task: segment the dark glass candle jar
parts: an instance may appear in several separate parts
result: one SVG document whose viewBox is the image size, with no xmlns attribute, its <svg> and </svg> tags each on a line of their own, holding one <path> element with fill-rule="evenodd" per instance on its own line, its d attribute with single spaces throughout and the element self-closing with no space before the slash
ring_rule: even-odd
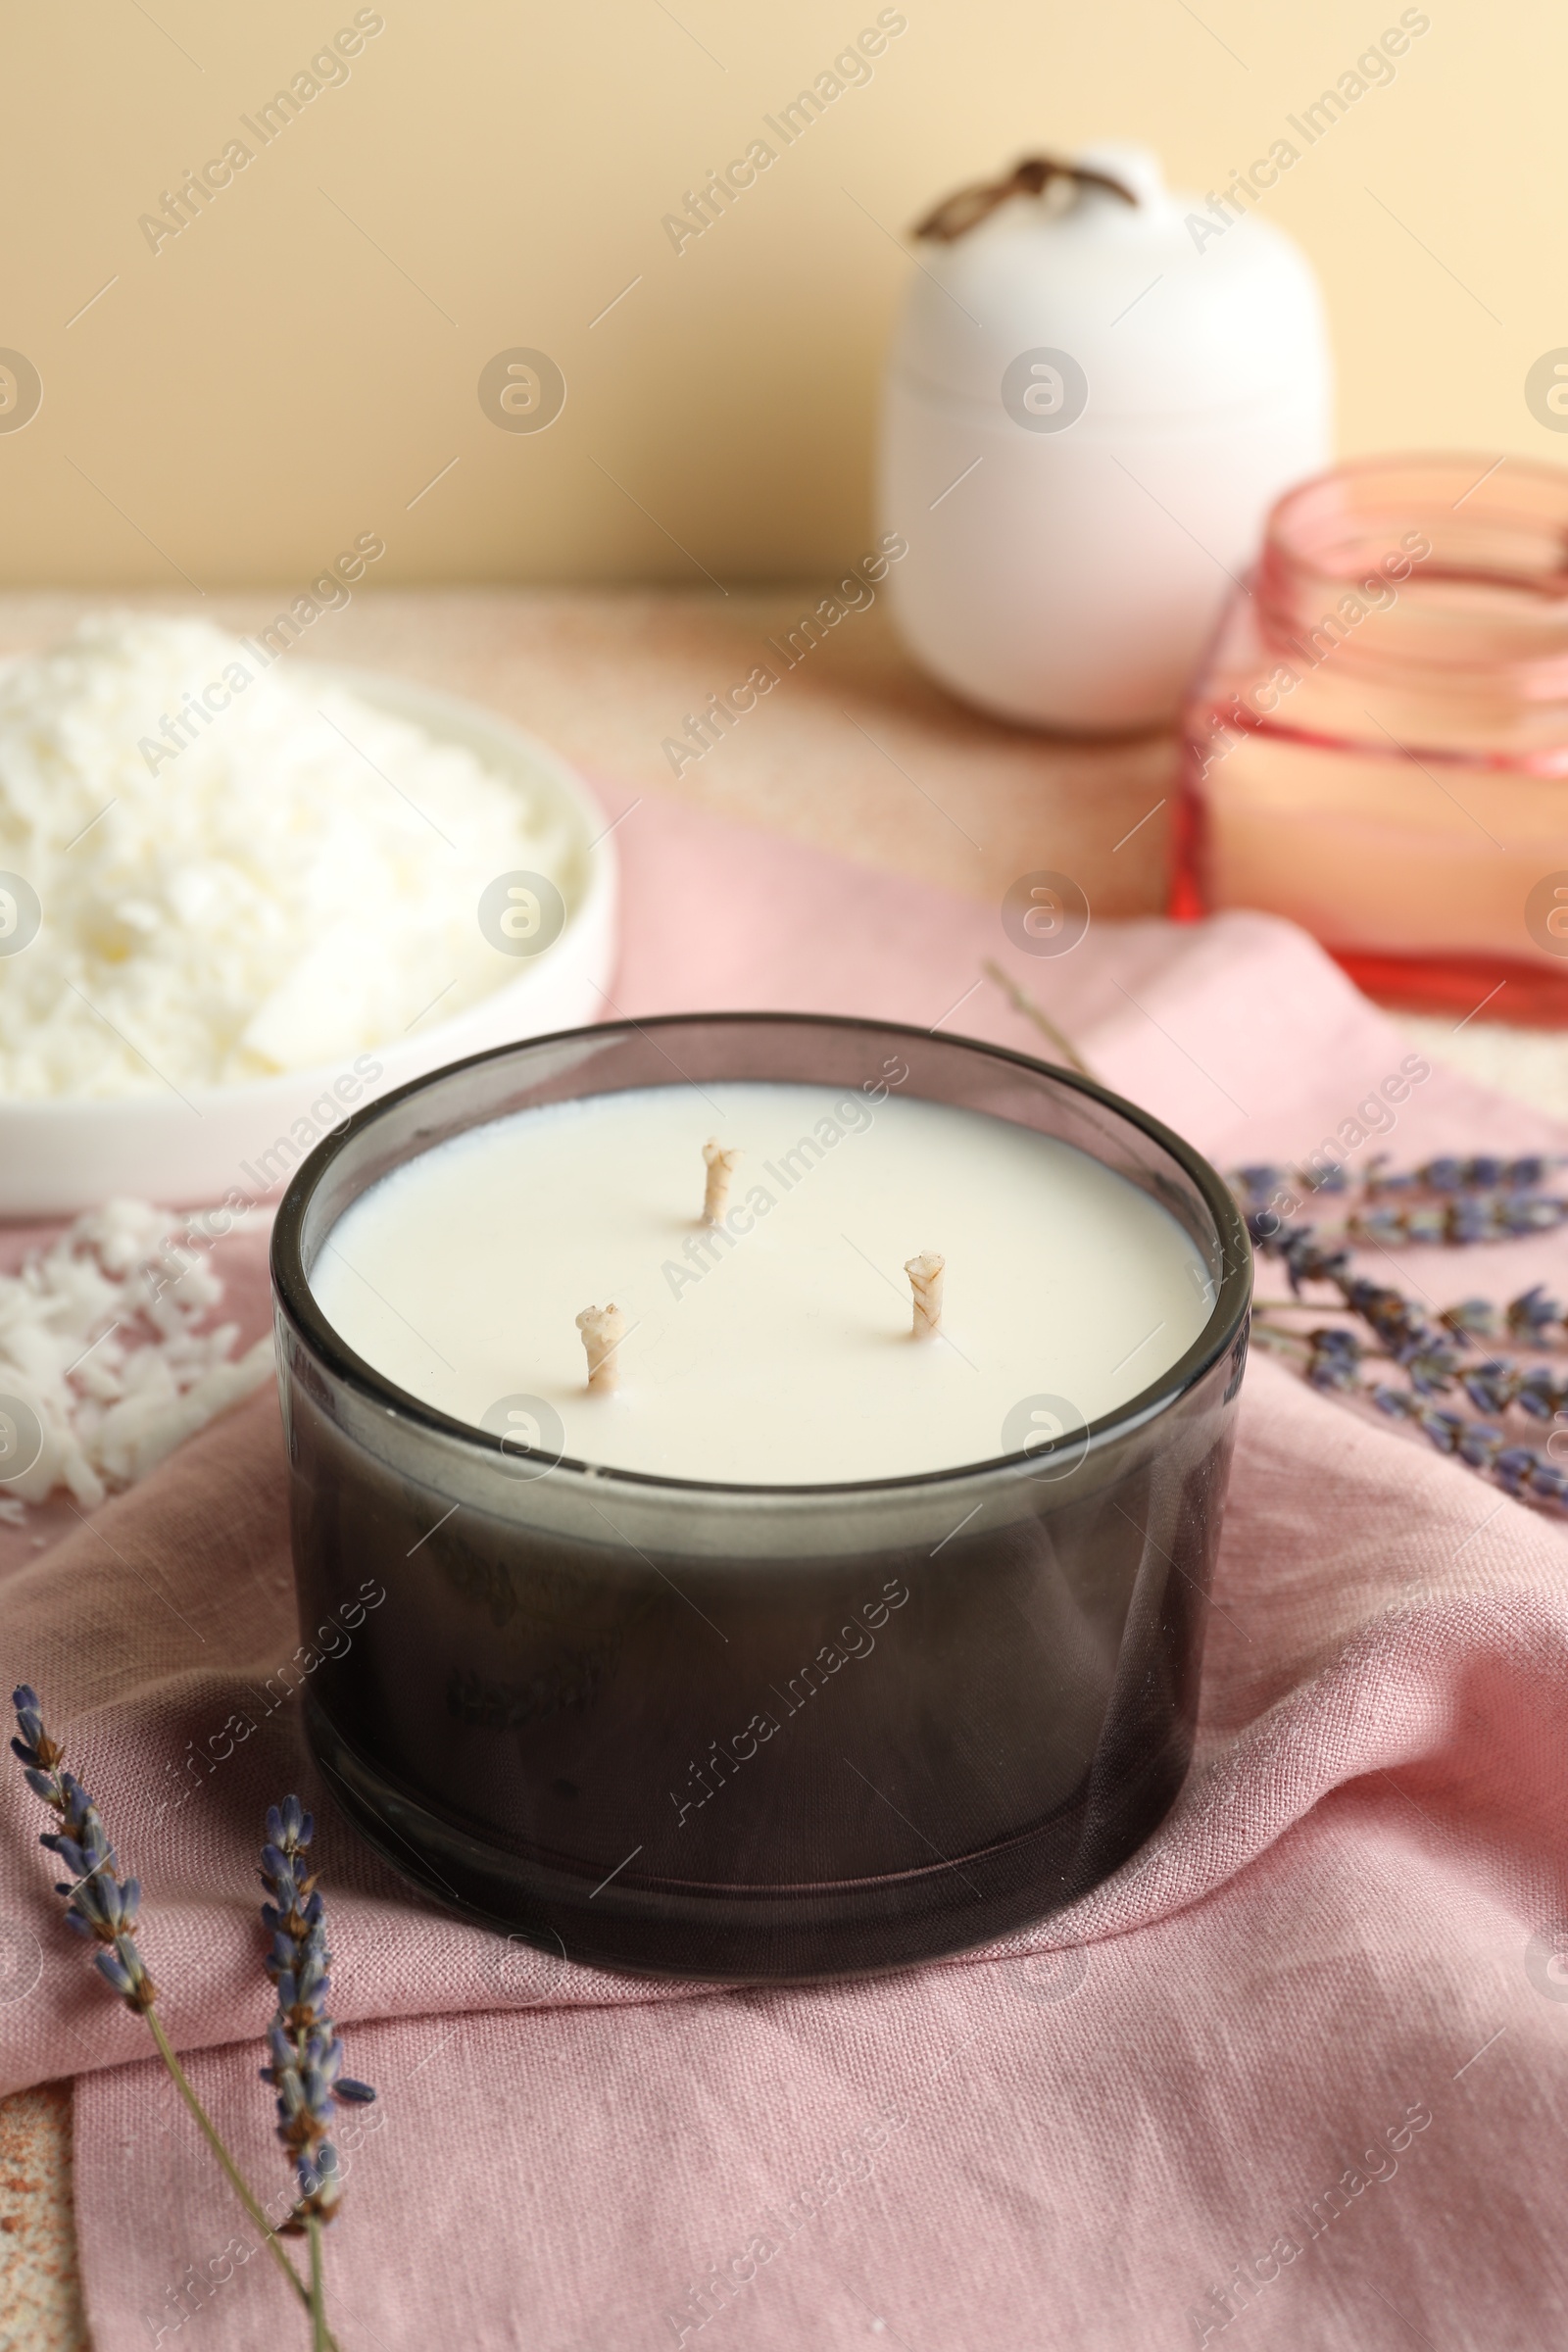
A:
<svg viewBox="0 0 1568 2352">
<path fill-rule="evenodd" d="M 1419 455 L 1351 463 L 1295 488 L 1272 512 L 1255 575 L 1235 597 L 1188 706 L 1173 912 L 1182 918 L 1241 906 L 1287 915 L 1313 933 L 1366 992 L 1389 1004 L 1539 1025 L 1568 1025 L 1568 471 L 1508 457 Z"/>
<path fill-rule="evenodd" d="M 1245 1354 L 1251 1259 L 1229 1191 L 1196 1152 L 1152 1119 L 1087 1080 L 998 1048 L 888 1025 L 782 1015 L 689 1016 L 572 1032 L 473 1058 L 383 1098 L 315 1151 L 283 1198 L 272 1255 L 300 1618 L 307 1635 L 361 1590 L 383 1595 L 308 1688 L 309 1734 L 334 1792 L 388 1861 L 439 1898 L 589 1964 L 719 1979 L 794 1979 L 886 1968 L 978 1944 L 1076 1897 L 1122 1862 L 1170 1807 L 1191 1754 L 1204 1616 Z M 1204 1327 L 1171 1369 L 1114 1412 L 1084 1424 L 1063 1412 L 1049 1439 L 953 1471 L 830 1486 L 742 1487 L 620 1471 L 528 1449 L 422 1404 L 357 1357 L 320 1312 L 310 1271 L 339 1217 L 376 1180 L 441 1142 L 528 1106 L 668 1084 L 672 1061 L 694 1082 L 756 1078 L 858 1087 L 893 1054 L 909 1069 L 904 1093 L 985 1112 L 1074 1145 L 1157 1200 L 1189 1235 L 1206 1271 Z"/>
</svg>

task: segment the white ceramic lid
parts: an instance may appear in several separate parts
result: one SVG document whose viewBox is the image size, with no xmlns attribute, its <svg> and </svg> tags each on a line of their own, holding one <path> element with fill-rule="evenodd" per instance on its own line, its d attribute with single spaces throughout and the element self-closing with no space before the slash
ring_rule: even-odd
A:
<svg viewBox="0 0 1568 2352">
<path fill-rule="evenodd" d="M 1166 191 L 1157 159 L 1143 148 L 1108 143 L 1081 150 L 1073 161 L 1115 177 L 1137 194 L 1135 206 L 1096 187 L 1078 187 L 1064 206 L 1057 192 L 1010 198 L 975 228 L 949 245 L 923 240 L 894 350 L 894 367 L 941 394 L 997 408 L 1003 374 L 1022 352 L 1048 348 L 1069 353 L 1088 378 L 1088 416 L 1154 419 L 1253 405 L 1271 395 L 1298 396 L 1326 383 L 1327 336 L 1315 277 L 1299 248 L 1253 210 L 1223 228 L 1203 198 Z"/>
</svg>

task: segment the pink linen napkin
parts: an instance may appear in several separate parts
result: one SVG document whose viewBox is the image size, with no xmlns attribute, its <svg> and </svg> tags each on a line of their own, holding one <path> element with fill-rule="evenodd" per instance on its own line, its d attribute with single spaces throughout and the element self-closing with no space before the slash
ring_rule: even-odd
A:
<svg viewBox="0 0 1568 2352">
<path fill-rule="evenodd" d="M 317 1808 L 349 2065 L 382 2093 L 347 2139 L 348 2197 L 328 2241 L 333 2328 L 345 2352 L 430 2344 L 548 2352 L 782 2352 L 889 2343 L 909 2352 L 1133 2352 L 1231 2340 L 1261 2348 L 1537 2347 L 1561 2339 L 1568 2286 L 1557 2216 L 1568 2013 L 1561 1824 L 1568 1788 L 1568 1535 L 1401 1431 L 1364 1420 L 1255 1357 L 1250 1371 L 1204 1675 L 1200 1755 L 1176 1810 L 1141 1855 L 1068 1913 L 983 1954 L 873 1981 L 768 1992 L 653 1984 L 575 1969 L 437 1913 L 365 1852 L 322 1791 L 287 1704 L 268 1710 L 263 1685 L 295 1647 L 276 1403 L 260 1396 L 46 1550 L 7 1535 L 4 1669 L 37 1682 L 148 1893 L 142 1945 L 198 2085 L 258 2183 L 283 2186 L 257 2041 L 271 2004 L 261 1971 L 253 1854 L 266 1802 L 296 1786 Z M 629 915 L 610 1013 L 731 1005 L 860 1011 L 1039 1047 L 979 964 L 993 955 L 1053 1011 L 1109 1084 L 1149 1105 L 1218 1160 L 1301 1157 L 1346 1125 L 1412 1050 L 1298 932 L 1260 916 L 1095 930 L 1070 956 L 1032 959 L 1007 944 L 996 912 L 646 799 L 620 825 Z M 19 1958 L 0 2016 L 0 2087 L 76 2073 L 76 2220 L 98 2352 L 174 2341 L 260 2350 L 306 2336 L 132 2019 L 108 1997 L 60 1925 L 33 1802 L 14 1774 L 0 1794 L 0 1930 Z M 1562 1147 L 1550 1123 L 1436 1069 L 1415 1081 L 1388 1149 Z M 1397 1278 L 1437 1300 L 1565 1277 L 1563 1245 L 1549 1240 L 1469 1254 L 1400 1253 Z M 226 1265 L 251 1334 L 266 1318 L 259 1241 L 230 1244 Z"/>
</svg>

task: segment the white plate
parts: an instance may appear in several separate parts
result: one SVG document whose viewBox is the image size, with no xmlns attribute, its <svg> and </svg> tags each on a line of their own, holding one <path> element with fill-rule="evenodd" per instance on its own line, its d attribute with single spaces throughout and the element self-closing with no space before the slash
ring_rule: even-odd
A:
<svg viewBox="0 0 1568 2352">
<path fill-rule="evenodd" d="M 235 1190 L 253 1199 L 281 1185 L 309 1150 L 295 1122 L 326 1132 L 333 1086 L 355 1061 L 351 1052 L 330 1066 L 189 1094 L 0 1102 L 0 1219 L 72 1215 L 121 1194 L 182 1206 L 220 1200 Z M 474 753 L 489 769 L 550 797 L 573 835 L 584 885 L 567 903 L 566 925 L 554 945 L 512 979 L 451 1018 L 433 1022 L 416 1036 L 372 1049 L 381 1073 L 364 1089 L 366 1101 L 451 1061 L 504 1043 L 584 1023 L 600 1012 L 616 955 L 617 855 L 599 808 L 575 771 L 548 747 L 474 705 L 380 674 L 301 662 L 291 673 L 308 686 L 333 685 Z"/>
</svg>

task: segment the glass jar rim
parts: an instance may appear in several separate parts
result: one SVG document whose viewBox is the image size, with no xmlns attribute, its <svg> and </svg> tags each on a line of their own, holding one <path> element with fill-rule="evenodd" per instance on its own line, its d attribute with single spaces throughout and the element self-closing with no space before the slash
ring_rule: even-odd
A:
<svg viewBox="0 0 1568 2352">
<path fill-rule="evenodd" d="M 1531 703 L 1568 699 L 1568 469 L 1537 460 L 1454 451 L 1377 454 L 1347 461 L 1291 487 L 1269 513 L 1253 584 L 1261 622 L 1268 636 L 1286 646 L 1303 632 L 1336 624 L 1335 599 L 1373 590 L 1378 631 L 1356 638 L 1350 658 L 1355 669 L 1419 680 L 1424 691 L 1472 693 L 1479 682 Z"/>
<path fill-rule="evenodd" d="M 433 1437 L 503 1463 L 544 1462 L 543 1476 L 559 1470 L 596 1485 L 735 1502 L 821 1504 L 832 1499 L 924 1492 L 999 1473 L 1019 1473 L 1081 1446 L 1086 1456 L 1175 1406 L 1235 1347 L 1247 1328 L 1251 1293 L 1251 1248 L 1241 1211 L 1228 1186 L 1205 1158 L 1159 1119 L 1084 1074 L 983 1040 L 869 1017 L 761 1010 L 669 1013 L 569 1028 L 485 1050 L 426 1073 L 378 1098 L 316 1145 L 291 1177 L 276 1212 L 270 1248 L 270 1274 L 277 1308 L 316 1362 L 368 1404 L 409 1420 Z M 1192 1183 L 1212 1220 L 1221 1264 L 1213 1300 L 1202 1330 L 1167 1370 L 1122 1404 L 1048 1444 L 939 1470 L 856 1481 L 769 1483 L 701 1480 L 611 1466 L 536 1450 L 446 1413 L 392 1382 L 350 1348 L 317 1302 L 305 1262 L 304 1230 L 312 1200 L 340 1155 L 406 1103 L 461 1073 L 555 1048 L 696 1026 L 858 1031 L 973 1053 L 1028 1072 L 1087 1098 L 1162 1150 Z"/>
</svg>

